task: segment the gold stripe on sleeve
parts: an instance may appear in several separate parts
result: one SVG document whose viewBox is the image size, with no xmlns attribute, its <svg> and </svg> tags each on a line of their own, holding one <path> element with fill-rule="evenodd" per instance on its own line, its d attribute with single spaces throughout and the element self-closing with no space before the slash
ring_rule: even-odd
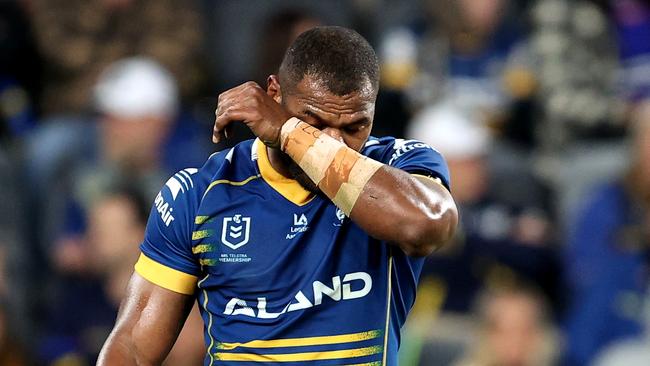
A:
<svg viewBox="0 0 650 366">
<path fill-rule="evenodd" d="M 415 177 L 419 177 L 427 179 L 445 187 L 445 189 L 447 189 L 442 182 L 442 181 L 440 178 L 436 177 L 435 178 L 430 176 L 419 174 L 410 174 Z"/>
<path fill-rule="evenodd" d="M 142 253 L 141 254 L 135 266 L 135 271 L 145 279 L 159 286 L 178 293 L 189 295 L 193 295 L 196 289 L 197 277 L 172 268 L 168 267 L 153 260 Z"/>
</svg>

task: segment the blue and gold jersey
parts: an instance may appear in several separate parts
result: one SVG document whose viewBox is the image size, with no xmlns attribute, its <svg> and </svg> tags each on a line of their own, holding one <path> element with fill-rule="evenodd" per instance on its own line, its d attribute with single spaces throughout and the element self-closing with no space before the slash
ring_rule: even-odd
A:
<svg viewBox="0 0 650 366">
<path fill-rule="evenodd" d="M 212 155 L 201 169 L 185 169 L 170 178 L 156 198 L 149 220 L 136 271 L 143 277 L 160 286 L 180 293 L 197 296 L 205 326 L 206 365 L 245 365 L 258 363 L 337 365 L 397 365 L 400 330 L 414 301 L 423 259 L 407 257 L 399 248 L 372 238 L 348 218 L 326 197 L 311 194 L 294 181 L 281 176 L 270 166 L 266 148 L 259 140 L 250 140 L 239 144 L 232 149 Z M 449 188 L 449 176 L 445 161 L 438 152 L 420 141 L 388 138 L 369 138 L 362 152 L 365 156 L 411 173 L 430 176 Z"/>
</svg>

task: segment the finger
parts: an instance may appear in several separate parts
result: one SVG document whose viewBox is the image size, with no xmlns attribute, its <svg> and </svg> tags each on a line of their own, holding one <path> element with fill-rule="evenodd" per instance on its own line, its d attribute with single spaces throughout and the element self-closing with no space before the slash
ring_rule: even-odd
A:
<svg viewBox="0 0 650 366">
<path fill-rule="evenodd" d="M 223 131 L 224 135 L 225 138 L 227 139 L 232 137 L 233 135 L 233 124 L 230 124 L 226 126 Z"/>
<path fill-rule="evenodd" d="M 221 141 L 225 138 L 224 131 L 227 127 L 230 124 L 234 121 L 245 121 L 249 119 L 253 114 L 250 109 L 246 108 L 239 109 L 232 107 L 227 110 L 223 112 L 218 115 L 215 121 L 215 125 L 213 129 L 213 140 L 216 144 Z"/>
<path fill-rule="evenodd" d="M 215 126 L 213 128 L 213 137 L 212 139 L 214 143 L 219 143 L 219 142 L 229 138 L 232 136 L 232 123 L 228 123 L 228 124 L 224 126 L 226 127 L 218 128 L 215 122 Z"/>
<path fill-rule="evenodd" d="M 235 113 L 245 112 L 250 114 L 250 118 L 255 117 L 256 113 L 250 113 L 258 110 L 260 102 L 257 95 L 244 95 L 236 98 L 229 99 L 224 101 L 222 105 L 218 107 L 215 113 L 215 122 L 220 119 L 221 116 L 228 112 Z M 244 121 L 248 121 L 248 118 L 243 120 Z"/>
<path fill-rule="evenodd" d="M 237 99 L 232 93 L 225 97 L 221 97 L 218 105 L 215 111 L 215 120 L 213 128 L 213 137 L 212 139 L 213 143 L 217 143 L 228 137 L 223 133 L 223 126 L 218 122 L 223 118 L 220 118 L 227 110 L 239 108 Z"/>
<path fill-rule="evenodd" d="M 213 131 L 212 142 L 216 144 L 223 140 L 222 137 L 221 132 L 216 127 L 213 127 Z"/>
<path fill-rule="evenodd" d="M 259 95 L 265 91 L 256 83 L 251 81 L 240 85 L 224 92 L 219 95 L 215 112 L 215 123 L 213 129 L 213 135 L 212 142 L 217 143 L 232 134 L 228 126 L 231 121 L 226 123 L 218 122 L 222 120 L 221 116 L 227 111 L 242 111 L 246 109 L 254 108 L 259 102 Z M 246 120 L 244 117 L 239 120 Z"/>
<path fill-rule="evenodd" d="M 241 93 L 241 89 L 234 88 L 220 94 L 218 98 L 217 103 L 215 110 L 215 116 L 219 110 L 223 110 L 231 105 L 238 100 Z"/>
<path fill-rule="evenodd" d="M 260 86 L 256 83 L 251 81 L 252 82 L 247 82 L 240 85 L 236 87 L 230 89 L 220 94 L 218 98 L 218 105 L 228 99 L 236 99 L 240 96 L 244 94 L 248 94 L 262 90 Z"/>
<path fill-rule="evenodd" d="M 217 102 L 215 108 L 215 114 L 219 109 L 237 99 L 237 98 L 242 91 L 246 89 L 246 85 L 242 84 L 234 88 L 229 89 L 223 92 L 218 95 Z"/>
<path fill-rule="evenodd" d="M 254 107 L 259 101 L 260 94 L 258 89 L 261 89 L 256 84 L 249 86 L 241 86 L 223 93 L 219 96 L 218 103 L 215 109 L 215 117 L 219 115 L 230 108 L 250 107 Z"/>
<path fill-rule="evenodd" d="M 232 107 L 237 103 L 237 99 L 235 98 L 230 98 L 232 97 L 224 99 L 220 101 L 215 110 L 215 119 L 220 115 L 224 113 L 224 112 Z"/>
</svg>

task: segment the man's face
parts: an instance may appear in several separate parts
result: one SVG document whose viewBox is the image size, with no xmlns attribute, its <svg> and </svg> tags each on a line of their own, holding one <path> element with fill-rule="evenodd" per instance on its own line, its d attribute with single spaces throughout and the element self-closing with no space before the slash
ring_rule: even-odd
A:
<svg viewBox="0 0 650 366">
<path fill-rule="evenodd" d="M 290 114 L 319 129 L 330 136 L 345 144 L 356 151 L 361 151 L 370 134 L 374 116 L 376 93 L 369 81 L 354 92 L 340 96 L 331 93 L 320 79 L 306 76 L 292 88 L 283 88 L 280 95 L 274 96 Z M 304 187 L 310 191 L 317 193 L 318 189 L 297 164 L 291 160 L 288 156 L 284 156 L 293 177 Z"/>
<path fill-rule="evenodd" d="M 465 20 L 472 29 L 479 32 L 484 33 L 492 32 L 497 25 L 504 14 L 502 13 L 507 2 L 506 0 L 459 0 L 460 10 Z"/>
<path fill-rule="evenodd" d="M 96 264 L 95 268 L 103 270 L 113 270 L 115 266 L 126 261 L 135 260 L 138 252 L 136 243 L 142 239 L 144 227 L 137 218 L 137 210 L 136 205 L 130 198 L 120 195 L 111 195 L 102 199 L 94 205 L 89 213 L 89 221 L 88 240 L 90 245 L 91 259 Z"/>
<path fill-rule="evenodd" d="M 528 365 L 543 352 L 542 344 L 544 328 L 541 318 L 540 304 L 536 300 L 526 294 L 502 294 L 491 300 L 487 310 L 487 327 L 486 331 L 488 347 L 492 350 L 496 365 Z"/>
<path fill-rule="evenodd" d="M 122 167 L 128 167 L 142 169 L 149 169 L 157 164 L 162 144 L 167 139 L 171 125 L 171 118 L 159 116 L 145 116 L 129 118 L 106 114 L 101 120 L 101 130 L 104 156 L 112 163 L 117 164 Z"/>
</svg>

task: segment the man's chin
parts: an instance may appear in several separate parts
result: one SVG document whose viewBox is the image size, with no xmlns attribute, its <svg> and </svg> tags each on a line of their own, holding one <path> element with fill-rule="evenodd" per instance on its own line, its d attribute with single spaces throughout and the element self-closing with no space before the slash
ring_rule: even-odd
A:
<svg viewBox="0 0 650 366">
<path fill-rule="evenodd" d="M 290 158 L 286 153 L 282 153 L 281 158 L 283 162 L 288 168 L 289 173 L 292 179 L 296 180 L 303 188 L 312 193 L 319 194 L 321 193 L 320 189 L 317 186 L 308 176 L 303 169 L 299 167 L 297 163 Z"/>
<path fill-rule="evenodd" d="M 293 179 L 297 181 L 303 188 L 312 193 L 319 194 L 321 191 L 317 186 L 307 175 L 296 163 L 292 161 L 289 165 L 289 171 Z"/>
</svg>

